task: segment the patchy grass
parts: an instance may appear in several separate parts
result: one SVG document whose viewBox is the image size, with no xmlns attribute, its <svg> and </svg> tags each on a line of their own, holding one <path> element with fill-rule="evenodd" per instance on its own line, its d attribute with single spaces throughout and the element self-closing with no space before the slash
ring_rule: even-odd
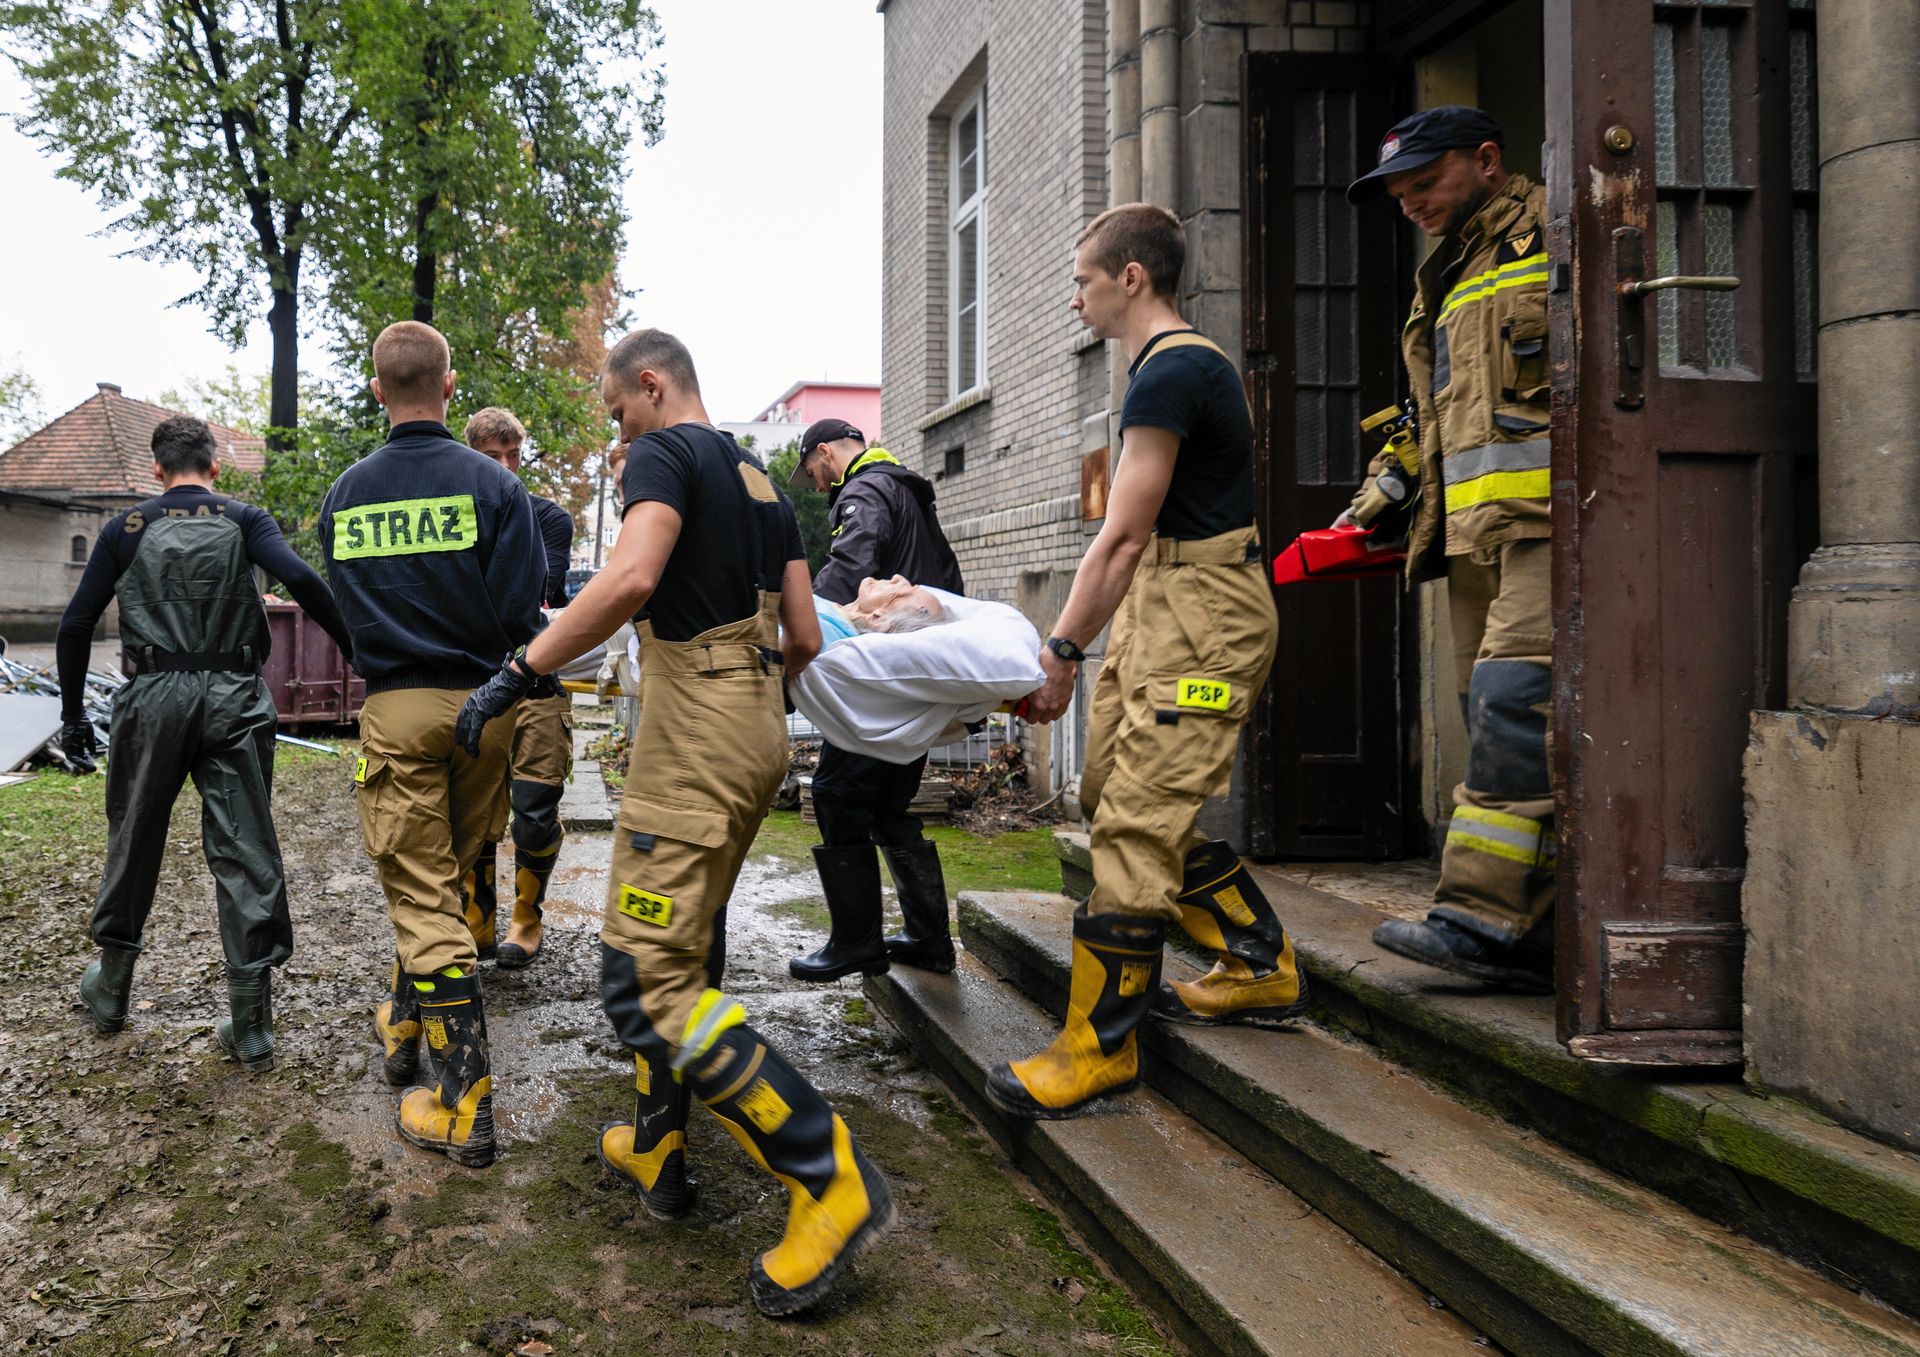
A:
<svg viewBox="0 0 1920 1357">
<path fill-rule="evenodd" d="M 986 837 L 948 826 L 932 826 L 925 832 L 939 847 L 949 895 L 969 890 L 1059 890 L 1059 865 L 1053 849 L 1052 829 L 1043 827 Z M 811 866 L 810 850 L 819 840 L 816 827 L 803 823 L 798 812 L 776 811 L 769 814 L 754 845 L 755 854 L 770 854 L 799 866 Z"/>
</svg>

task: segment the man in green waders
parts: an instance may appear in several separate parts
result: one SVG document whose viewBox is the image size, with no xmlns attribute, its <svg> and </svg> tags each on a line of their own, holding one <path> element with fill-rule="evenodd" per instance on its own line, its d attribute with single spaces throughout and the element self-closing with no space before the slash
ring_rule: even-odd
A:
<svg viewBox="0 0 1920 1357">
<path fill-rule="evenodd" d="M 79 994 L 98 1033 L 118 1033 L 127 1021 L 132 974 L 155 893 L 173 805 L 188 776 L 201 794 L 203 850 L 214 879 L 231 1014 L 216 1030 L 222 1049 L 253 1071 L 271 1068 L 274 1059 L 269 973 L 291 956 L 292 932 L 280 853 L 269 809 L 278 713 L 259 671 L 271 648 L 266 616 L 254 575 L 255 565 L 285 583 L 302 606 L 350 657 L 350 637 L 324 580 L 291 551 L 270 514 L 213 492 L 216 441 L 203 420 L 177 415 L 158 424 L 152 436 L 153 470 L 164 492 L 112 519 L 102 531 L 59 628 L 56 651 L 63 703 L 62 749 L 77 772 L 93 771 L 94 731 L 83 710 L 83 687 L 95 626 L 116 596 L 130 679 L 114 700 L 107 781 L 108 851 L 90 930 L 102 953 L 83 973 Z"/>
</svg>

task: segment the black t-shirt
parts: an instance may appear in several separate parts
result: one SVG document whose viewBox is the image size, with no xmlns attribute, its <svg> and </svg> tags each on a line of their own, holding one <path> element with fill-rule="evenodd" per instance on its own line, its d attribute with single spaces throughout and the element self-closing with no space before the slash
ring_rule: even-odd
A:
<svg viewBox="0 0 1920 1357">
<path fill-rule="evenodd" d="M 656 501 L 674 508 L 682 518 L 681 530 L 656 589 L 636 620 L 650 619 L 656 636 L 665 641 L 687 641 L 710 629 L 747 618 L 757 610 L 759 588 L 778 589 L 786 563 L 807 557 L 793 506 L 776 486 L 773 503 L 752 500 L 738 468 L 742 460 L 757 467 L 761 464 L 726 434 L 704 424 L 684 423 L 643 435 L 631 443 L 622 475 L 623 515 L 641 501 Z"/>
<path fill-rule="evenodd" d="M 1211 348 L 1191 343 L 1156 353 L 1161 342 L 1180 330 L 1154 335 L 1130 369 L 1131 382 L 1122 405 L 1120 429 L 1139 426 L 1171 430 L 1181 441 L 1169 489 L 1154 528 L 1159 535 L 1176 540 L 1199 540 L 1251 525 L 1254 519 L 1251 418 L 1242 379 L 1229 360 Z"/>
</svg>

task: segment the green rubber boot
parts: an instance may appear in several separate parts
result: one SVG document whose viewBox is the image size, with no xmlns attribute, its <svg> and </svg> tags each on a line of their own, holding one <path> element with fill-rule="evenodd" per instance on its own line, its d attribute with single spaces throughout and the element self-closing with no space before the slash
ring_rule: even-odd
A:
<svg viewBox="0 0 1920 1357">
<path fill-rule="evenodd" d="M 251 1072 L 263 1072 L 273 1068 L 275 1056 L 271 999 L 271 971 L 263 969 L 250 975 L 238 974 L 229 968 L 227 975 L 230 1015 L 217 1025 L 216 1036 L 223 1051 Z"/>
<path fill-rule="evenodd" d="M 118 948 L 102 948 L 100 955 L 85 968 L 79 986 L 80 997 L 89 1013 L 96 1032 L 108 1036 L 125 1028 L 129 1006 L 131 981 L 138 952 Z"/>
</svg>

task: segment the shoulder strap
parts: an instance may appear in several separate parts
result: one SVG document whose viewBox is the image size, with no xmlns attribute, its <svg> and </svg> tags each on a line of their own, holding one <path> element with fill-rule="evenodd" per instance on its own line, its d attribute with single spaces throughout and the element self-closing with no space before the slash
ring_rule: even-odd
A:
<svg viewBox="0 0 1920 1357">
<path fill-rule="evenodd" d="M 1216 343 L 1198 331 L 1183 331 L 1167 335 L 1156 342 L 1139 365 L 1141 370 L 1154 358 L 1172 349 L 1187 347 L 1200 347 L 1215 353 L 1232 366 L 1232 361 Z M 1253 414 L 1250 397 L 1246 397 L 1250 420 Z M 1242 385 L 1243 398 L 1245 394 L 1243 378 Z"/>
</svg>

